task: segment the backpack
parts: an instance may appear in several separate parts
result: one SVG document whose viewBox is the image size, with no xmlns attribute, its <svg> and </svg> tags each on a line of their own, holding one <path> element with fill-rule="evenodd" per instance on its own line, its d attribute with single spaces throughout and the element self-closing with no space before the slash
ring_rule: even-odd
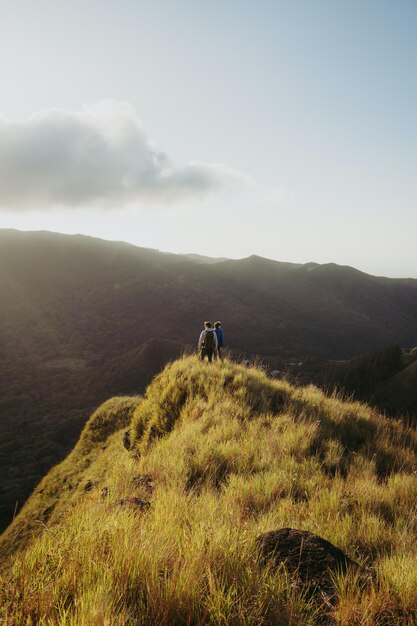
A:
<svg viewBox="0 0 417 626">
<path fill-rule="evenodd" d="M 214 350 L 214 330 L 208 329 L 207 328 L 204 343 L 204 348 L 207 350 Z"/>
</svg>

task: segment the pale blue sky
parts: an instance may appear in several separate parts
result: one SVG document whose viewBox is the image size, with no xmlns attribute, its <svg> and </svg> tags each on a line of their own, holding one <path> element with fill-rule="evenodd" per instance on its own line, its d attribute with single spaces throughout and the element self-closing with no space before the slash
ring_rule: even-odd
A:
<svg viewBox="0 0 417 626">
<path fill-rule="evenodd" d="M 61 0 L 6 0 L 0 4 L 0 115 L 5 118 L 0 136 L 0 196 L 0 227 L 41 228 L 115 238 L 165 250 L 237 257 L 255 253 L 280 260 L 346 263 L 375 274 L 417 277 L 417 43 L 417 3 L 413 0 L 381 0 L 193 1 Z M 95 116 L 100 107 L 92 107 L 87 117 L 79 112 L 103 100 L 130 103 L 130 110 L 116 105 L 106 128 L 127 119 L 138 129 L 136 116 L 144 123 L 134 140 L 119 141 L 116 148 L 111 134 L 101 126 L 94 147 L 106 137 L 105 161 L 91 173 L 85 162 L 95 160 L 90 136 L 96 132 Z M 77 151 L 62 159 L 59 150 L 75 126 Z M 65 189 L 44 194 L 49 178 L 65 178 Z M 28 122 L 28 116 L 44 109 L 42 125 Z M 169 178 L 159 159 L 160 152 L 167 156 L 170 166 Z M 77 160 L 87 135 L 91 150 Z M 67 112 L 65 119 L 51 114 L 53 108 Z M 76 201 L 68 189 L 72 184 L 80 191 Z M 126 171 L 119 165 L 127 152 Z M 126 179 L 134 180 L 126 194 Z M 57 142 L 56 125 L 63 125 Z M 114 183 L 99 187 L 104 179 Z"/>
</svg>

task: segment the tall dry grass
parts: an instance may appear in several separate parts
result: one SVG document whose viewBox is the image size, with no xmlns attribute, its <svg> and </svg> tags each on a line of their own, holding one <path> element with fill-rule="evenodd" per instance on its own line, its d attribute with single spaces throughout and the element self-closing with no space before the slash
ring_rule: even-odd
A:
<svg viewBox="0 0 417 626">
<path fill-rule="evenodd" d="M 150 386 L 143 401 L 115 400 L 102 431 L 87 426 L 76 456 L 65 461 L 44 480 L 43 490 L 58 489 L 57 476 L 62 483 L 54 514 L 24 547 L 12 527 L 6 537 L 8 548 L 21 545 L 16 557 L 6 557 L 0 580 L 1 615 L 4 624 L 78 625 L 197 624 L 249 625 L 254 624 L 305 624 L 388 625 L 417 623 L 417 590 L 416 561 L 417 432 L 358 403 L 345 403 L 312 387 L 297 389 L 282 381 L 270 381 L 262 372 L 225 361 L 210 366 L 190 357 L 172 363 Z M 343 549 L 351 558 L 376 569 L 376 580 L 365 588 L 349 577 L 337 578 L 339 602 L 333 607 L 322 604 L 295 586 L 284 570 L 273 571 L 260 567 L 254 541 L 258 533 L 287 526 L 315 532 Z M 41 495 L 38 489 L 16 523 L 34 528 Z M 124 427 L 131 420 L 133 448 L 129 454 L 122 446 L 122 431 L 111 428 L 113 411 L 114 423 Z M 120 500 L 135 496 L 151 501 L 150 509 L 141 511 L 120 504 Z M 76 469 L 79 482 L 75 494 L 65 490 L 65 476 Z M 87 476 L 95 485 L 88 493 L 81 489 Z M 103 499 L 101 489 L 108 486 L 108 495 Z"/>
</svg>

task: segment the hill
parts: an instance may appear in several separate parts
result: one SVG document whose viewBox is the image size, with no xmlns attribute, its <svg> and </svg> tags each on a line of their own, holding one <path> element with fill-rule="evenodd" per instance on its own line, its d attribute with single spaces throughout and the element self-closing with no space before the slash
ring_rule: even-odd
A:
<svg viewBox="0 0 417 626">
<path fill-rule="evenodd" d="M 79 235 L 71 236 L 53 233 L 0 230 L 0 518 L 0 527 L 11 519 L 17 502 L 19 507 L 44 473 L 64 456 L 77 439 L 90 411 L 111 394 L 141 393 L 151 379 L 167 361 L 177 357 L 183 346 L 195 346 L 202 321 L 208 318 L 222 319 L 228 345 L 238 352 L 273 356 L 284 359 L 316 358 L 345 359 L 392 342 L 405 346 L 415 345 L 417 334 L 417 280 L 398 280 L 374 277 L 350 268 L 333 265 L 281 263 L 255 256 L 236 261 L 167 254 L 118 242 L 109 242 Z"/>
<path fill-rule="evenodd" d="M 117 626 L 139 624 L 330 624 L 412 624 L 417 617 L 415 599 L 417 592 L 415 534 L 416 528 L 415 501 L 417 493 L 417 432 L 397 421 L 387 419 L 366 406 L 327 397 L 315 387 L 297 388 L 284 381 L 269 380 L 263 372 L 226 361 L 209 367 L 191 356 L 172 363 L 151 383 L 144 398 L 114 398 L 93 413 L 72 453 L 46 476 L 1 539 L 0 617 L 7 623 L 44 624 L 111 624 Z M 299 582 L 295 574 L 263 564 L 256 547 L 259 534 L 284 527 L 298 528 L 324 537 L 373 574 L 364 579 L 339 573 L 330 582 L 335 595 L 329 596 Z M 130 427 L 131 449 L 125 450 L 123 433 Z"/>
<path fill-rule="evenodd" d="M 325 381 L 327 385 L 341 388 L 348 394 L 355 394 L 356 397 L 363 399 L 368 399 L 372 398 L 376 388 L 398 373 L 405 367 L 403 352 L 398 344 L 397 346 L 389 346 L 383 350 L 372 352 L 366 355 L 352 359 L 347 362 L 339 364 L 330 372 Z"/>
<path fill-rule="evenodd" d="M 340 361 L 313 358 L 309 358 L 299 363 L 282 363 L 276 364 L 290 381 L 300 384 L 312 383 L 331 393 L 335 390 L 339 393 L 367 402 L 379 409 L 391 415 L 398 415 L 417 424 L 417 349 L 406 350 L 397 345 L 393 345 L 348 360 Z"/>
<path fill-rule="evenodd" d="M 1 391 L 0 410 L 0 530 L 10 522 L 15 510 L 20 508 L 35 486 L 50 468 L 62 459 L 76 442 L 89 415 L 97 404 L 104 401 L 111 394 L 136 394 L 144 392 L 153 377 L 170 361 L 178 357 L 185 348 L 179 343 L 161 339 L 150 339 L 140 347 L 103 362 L 92 363 L 85 359 L 58 353 L 56 357 L 44 361 L 36 354 L 29 354 L 22 360 L 3 360 L 1 370 L 3 374 Z"/>
<path fill-rule="evenodd" d="M 375 401 L 381 406 L 385 408 L 389 413 L 409 416 L 412 420 L 416 421 L 417 417 L 417 360 L 416 360 L 404 368 L 375 389 Z"/>
</svg>

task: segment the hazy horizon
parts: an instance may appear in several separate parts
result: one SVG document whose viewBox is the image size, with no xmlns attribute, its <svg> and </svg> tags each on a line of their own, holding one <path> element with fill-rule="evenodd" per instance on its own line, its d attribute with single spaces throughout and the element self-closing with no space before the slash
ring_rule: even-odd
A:
<svg viewBox="0 0 417 626">
<path fill-rule="evenodd" d="M 298 265 L 312 263 L 317 263 L 312 259 L 303 262 L 289 259 L 284 260 L 279 258 L 268 257 L 254 253 L 243 256 L 218 256 L 202 254 L 192 250 L 175 251 L 169 250 L 165 250 L 160 248 L 145 246 L 125 240 L 111 238 L 99 237 L 95 235 L 76 232 L 67 232 L 69 233 L 47 230 L 49 229 L 33 230 L 25 230 L 12 228 L 10 229 L 0 229 L 0 230 L 14 230 L 23 233 L 44 233 L 61 235 L 90 237 L 94 239 L 103 240 L 112 243 L 123 243 L 137 247 L 158 252 L 183 256 L 199 256 L 214 260 L 218 259 L 223 260 L 243 260 L 250 257 L 255 256 L 280 263 L 288 263 Z M 361 272 L 379 277 L 412 279 L 417 280 L 417 276 L 399 276 L 384 274 L 371 274 L 362 268 L 347 264 L 339 264 L 329 259 L 327 262 L 319 263 L 319 265 L 334 264 L 341 266 L 350 267 Z"/>
<path fill-rule="evenodd" d="M 194 253 L 214 257 L 244 258 L 253 254 L 280 261 L 346 264 L 376 276 L 417 277 L 415 234 L 417 230 L 417 84 L 414 80 L 417 46 L 413 25 L 417 17 L 417 5 L 408 1 L 399 4 L 374 0 L 336 4 L 328 0 L 294 3 L 287 0 L 223 4 L 217 0 L 204 7 L 187 0 L 179 4 L 122 0 L 118 4 L 76 0 L 70 5 L 59 5 L 51 0 L 20 0 L 0 6 L 0 18 L 5 30 L 0 41 L 0 66 L 3 78 L 0 106 L 0 228 L 84 234 L 175 253 Z"/>
</svg>

